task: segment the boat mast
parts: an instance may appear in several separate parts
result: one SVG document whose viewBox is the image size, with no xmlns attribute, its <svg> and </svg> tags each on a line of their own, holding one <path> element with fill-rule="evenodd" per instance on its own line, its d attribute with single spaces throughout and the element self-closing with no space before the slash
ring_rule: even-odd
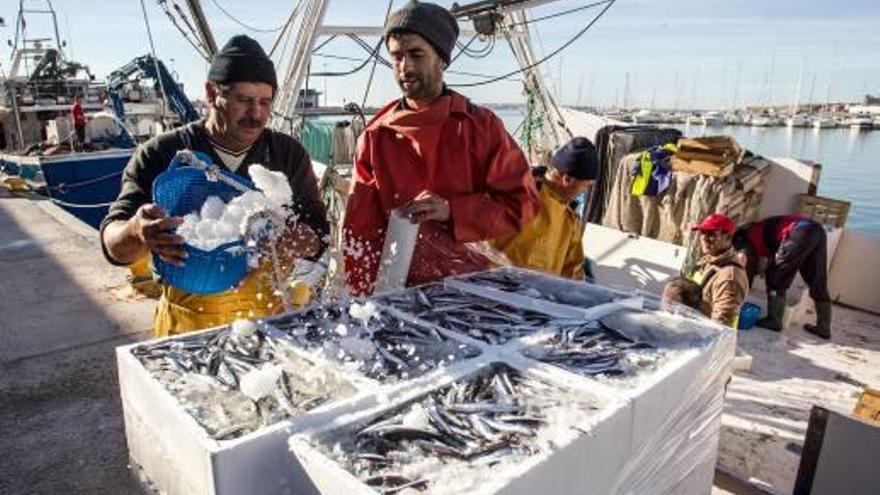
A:
<svg viewBox="0 0 880 495">
<path fill-rule="evenodd" d="M 217 45 L 209 25 L 205 16 L 199 0 L 185 0 L 188 8 L 195 22 L 196 29 L 197 29 L 205 47 L 209 58 L 214 56 L 218 50 Z"/>
</svg>

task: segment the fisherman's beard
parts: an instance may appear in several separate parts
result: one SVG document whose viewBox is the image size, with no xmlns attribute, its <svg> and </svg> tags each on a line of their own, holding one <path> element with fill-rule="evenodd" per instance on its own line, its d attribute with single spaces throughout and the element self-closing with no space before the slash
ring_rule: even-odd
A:
<svg viewBox="0 0 880 495">
<path fill-rule="evenodd" d="M 406 76 L 408 85 L 404 83 L 404 78 L 396 74 L 396 81 L 402 92 L 403 96 L 414 100 L 427 99 L 437 96 L 437 87 L 439 86 L 435 78 L 423 74 L 411 75 Z"/>
</svg>

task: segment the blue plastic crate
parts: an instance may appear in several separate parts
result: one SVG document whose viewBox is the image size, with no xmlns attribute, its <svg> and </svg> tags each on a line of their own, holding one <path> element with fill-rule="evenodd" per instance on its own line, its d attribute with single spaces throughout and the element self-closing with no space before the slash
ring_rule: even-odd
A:
<svg viewBox="0 0 880 495">
<path fill-rule="evenodd" d="M 229 290 L 237 286 L 247 273 L 247 253 L 242 240 L 222 245 L 210 251 L 206 251 L 186 244 L 184 247 L 189 255 L 183 267 L 178 267 L 163 261 L 157 255 L 153 254 L 153 263 L 157 272 L 165 282 L 183 291 L 193 294 L 212 294 Z M 176 155 L 166 170 L 155 178 L 153 185 L 153 201 L 164 209 L 170 216 L 182 216 L 200 210 L 208 196 L 219 196 L 226 203 L 243 192 L 220 180 L 211 181 L 202 168 L 181 162 L 180 155 Z M 221 169 L 218 172 L 251 189 L 255 188 L 250 181 Z M 210 158 L 202 153 L 196 152 L 197 157 L 206 163 L 211 164 Z"/>
<path fill-rule="evenodd" d="M 749 330 L 754 327 L 760 316 L 761 310 L 760 306 L 746 301 L 742 306 L 739 318 L 738 327 L 739 330 Z"/>
</svg>

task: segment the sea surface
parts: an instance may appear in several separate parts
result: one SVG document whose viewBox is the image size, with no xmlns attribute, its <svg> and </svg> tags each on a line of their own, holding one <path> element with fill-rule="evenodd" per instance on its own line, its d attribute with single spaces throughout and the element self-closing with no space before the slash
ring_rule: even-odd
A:
<svg viewBox="0 0 880 495">
<path fill-rule="evenodd" d="M 880 130 L 868 131 L 857 131 L 846 128 L 831 129 L 793 128 L 778 127 L 772 128 L 756 128 L 745 126 L 733 126 L 708 128 L 682 125 L 669 125 L 680 130 L 687 136 L 697 137 L 707 135 L 730 135 L 746 148 L 765 157 L 790 157 L 813 161 L 822 165 L 818 195 L 848 201 L 852 204 L 846 225 L 849 229 L 880 238 Z M 495 109 L 510 131 L 519 134 L 518 128 L 524 118 L 522 112 L 514 108 Z"/>
</svg>

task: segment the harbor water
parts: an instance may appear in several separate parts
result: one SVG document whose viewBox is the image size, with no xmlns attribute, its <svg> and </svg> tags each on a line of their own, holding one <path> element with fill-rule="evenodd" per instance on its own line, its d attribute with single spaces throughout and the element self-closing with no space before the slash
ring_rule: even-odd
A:
<svg viewBox="0 0 880 495">
<path fill-rule="evenodd" d="M 672 124 L 667 126 L 679 129 L 687 136 L 728 135 L 734 137 L 740 144 L 754 153 L 769 157 L 789 157 L 816 162 L 822 165 L 818 195 L 851 202 L 851 207 L 846 228 L 880 238 L 880 174 L 876 174 L 880 153 L 880 131 L 859 131 L 848 128 L 826 129 L 776 127 L 763 128 L 744 126 L 705 127 Z M 523 115 L 522 110 L 507 107 L 495 110 L 510 131 L 518 138 Z"/>
</svg>

